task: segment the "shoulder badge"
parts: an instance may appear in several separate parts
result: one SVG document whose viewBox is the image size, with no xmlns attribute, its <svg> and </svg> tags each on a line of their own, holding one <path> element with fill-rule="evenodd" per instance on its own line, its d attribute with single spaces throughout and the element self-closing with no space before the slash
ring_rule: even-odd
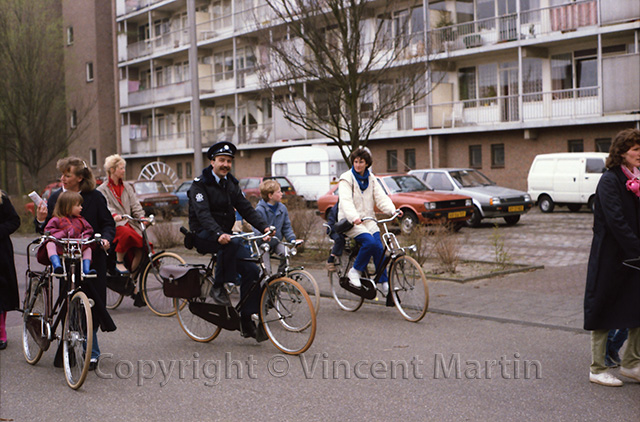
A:
<svg viewBox="0 0 640 422">
<path fill-rule="evenodd" d="M 195 197 L 197 203 L 198 202 L 203 202 L 204 200 L 204 195 L 201 193 L 197 193 Z"/>
</svg>

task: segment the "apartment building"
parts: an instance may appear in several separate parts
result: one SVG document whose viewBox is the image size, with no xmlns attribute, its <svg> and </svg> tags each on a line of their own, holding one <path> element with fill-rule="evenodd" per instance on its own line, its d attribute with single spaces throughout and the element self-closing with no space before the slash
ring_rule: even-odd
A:
<svg viewBox="0 0 640 422">
<path fill-rule="evenodd" d="M 79 130 L 79 138 L 69 146 L 68 154 L 84 158 L 96 176 L 104 176 L 103 164 L 106 157 L 117 152 L 118 116 L 115 99 L 115 69 L 113 35 L 114 19 L 112 2 L 100 1 L 79 1 L 61 0 L 64 37 L 64 50 L 65 82 L 68 111 L 68 125 Z M 47 171 L 55 178 L 59 176 L 57 170 L 51 169 Z"/>
<path fill-rule="evenodd" d="M 384 16 L 392 37 L 406 37 L 406 57 L 431 63 L 425 77 L 428 98 L 404 109 L 382 123 L 370 141 L 376 173 L 403 171 L 411 168 L 466 166 L 477 168 L 501 184 L 525 190 L 527 172 L 535 154 L 566 151 L 606 151 L 615 132 L 628 127 L 640 127 L 640 3 L 636 0 L 424 0 L 420 2 L 393 2 L 393 12 Z M 174 169 L 179 179 L 188 179 L 201 173 L 194 163 L 194 151 L 226 139 L 238 144 L 240 153 L 235 165 L 236 176 L 269 174 L 271 153 L 279 148 L 328 142 L 313 133 L 304 131 L 288 123 L 261 88 L 257 68 L 267 54 L 256 46 L 272 16 L 262 0 L 116 0 L 116 36 L 121 150 L 134 174 L 151 161 L 163 161 Z M 371 1 L 371 20 L 380 19 L 377 2 Z M 400 34 L 394 22 L 408 23 Z"/>
</svg>

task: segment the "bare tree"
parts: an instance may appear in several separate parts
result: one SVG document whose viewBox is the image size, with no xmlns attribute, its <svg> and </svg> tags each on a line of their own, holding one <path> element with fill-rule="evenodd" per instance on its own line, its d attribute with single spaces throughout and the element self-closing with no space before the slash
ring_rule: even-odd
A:
<svg viewBox="0 0 640 422">
<path fill-rule="evenodd" d="M 53 160 L 63 155 L 76 136 L 89 107 L 85 106 L 72 112 L 67 106 L 65 95 L 63 55 L 63 37 L 60 4 L 57 0 L 0 0 L 0 144 L 10 158 L 28 171 L 33 189 L 39 185 L 39 172 Z"/>
<path fill-rule="evenodd" d="M 341 146 L 347 146 L 349 151 L 367 144 L 371 135 L 381 123 L 407 107 L 423 101 L 426 95 L 426 82 L 427 63 L 424 47 L 426 43 L 421 8 L 419 19 L 410 13 L 399 16 L 390 13 L 391 0 L 372 2 L 361 0 L 266 0 L 268 7 L 267 15 L 274 18 L 262 25 L 265 34 L 260 47 L 260 75 L 263 87 L 270 92 L 276 107 L 282 110 L 285 119 L 304 130 L 313 131 Z M 258 22 L 265 21 L 264 11 L 260 10 L 261 16 L 256 18 Z M 347 162 L 347 155 L 343 150 L 343 156 Z"/>
</svg>

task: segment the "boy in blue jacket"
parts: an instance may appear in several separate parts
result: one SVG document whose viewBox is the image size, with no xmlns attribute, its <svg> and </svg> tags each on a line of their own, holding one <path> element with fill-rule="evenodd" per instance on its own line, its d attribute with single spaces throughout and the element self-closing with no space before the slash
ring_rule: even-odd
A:
<svg viewBox="0 0 640 422">
<path fill-rule="evenodd" d="M 269 243 L 271 249 L 271 253 L 280 256 L 284 255 L 286 248 L 280 241 L 283 239 L 291 243 L 297 240 L 293 231 L 286 206 L 281 202 L 283 194 L 280 187 L 279 182 L 269 179 L 262 182 L 259 187 L 262 198 L 256 206 L 256 210 L 269 226 L 275 226 L 276 232 Z M 263 261 L 268 272 L 271 273 L 270 254 L 263 254 Z"/>
</svg>

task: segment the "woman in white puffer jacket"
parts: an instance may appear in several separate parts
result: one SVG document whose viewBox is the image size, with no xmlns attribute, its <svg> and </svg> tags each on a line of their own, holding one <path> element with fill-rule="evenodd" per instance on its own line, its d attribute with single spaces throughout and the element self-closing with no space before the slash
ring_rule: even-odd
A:
<svg viewBox="0 0 640 422">
<path fill-rule="evenodd" d="M 360 277 L 372 257 L 377 271 L 384 257 L 384 248 L 382 244 L 378 225 L 372 220 L 362 221 L 363 217 L 375 217 L 375 207 L 377 206 L 383 213 L 391 215 L 396 212 L 395 206 L 378 182 L 377 179 L 369 169 L 372 164 L 371 152 L 365 147 L 360 147 L 353 151 L 350 157 L 352 168 L 340 176 L 339 187 L 339 205 L 338 220 L 345 218 L 355 226 L 344 234 L 352 237 L 359 243 L 360 249 L 352 268 L 348 273 L 349 282 L 355 287 L 361 287 Z M 385 270 L 379 279 L 380 288 L 385 294 L 388 290 L 388 278 Z"/>
</svg>

